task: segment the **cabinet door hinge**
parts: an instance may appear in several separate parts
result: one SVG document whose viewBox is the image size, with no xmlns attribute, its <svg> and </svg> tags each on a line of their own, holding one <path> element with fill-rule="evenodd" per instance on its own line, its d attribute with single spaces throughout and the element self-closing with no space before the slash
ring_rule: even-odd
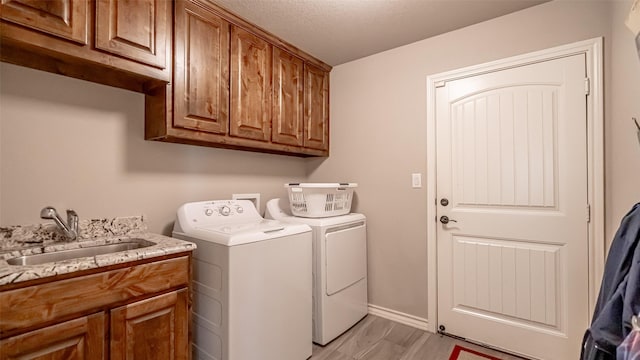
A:
<svg viewBox="0 0 640 360">
<path fill-rule="evenodd" d="M 587 76 L 587 78 L 585 78 L 585 95 L 590 95 L 590 80 Z"/>
<path fill-rule="evenodd" d="M 436 82 L 435 85 L 436 88 L 444 87 L 446 84 L 446 82 L 444 81 L 438 81 L 440 82 Z"/>
<path fill-rule="evenodd" d="M 591 209 L 590 204 L 588 204 L 586 210 L 586 219 L 588 223 L 590 222 L 591 218 Z"/>
</svg>

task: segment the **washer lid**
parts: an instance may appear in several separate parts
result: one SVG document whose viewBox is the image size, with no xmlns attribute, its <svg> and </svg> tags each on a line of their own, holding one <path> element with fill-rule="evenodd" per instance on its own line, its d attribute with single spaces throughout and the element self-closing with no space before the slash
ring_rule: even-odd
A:
<svg viewBox="0 0 640 360">
<path fill-rule="evenodd" d="M 261 217 L 251 202 L 247 200 L 215 200 L 187 203 L 178 208 L 176 219 L 173 230 L 173 234 L 178 237 L 212 242 L 228 246 L 238 245 L 307 232 L 311 230 L 309 226 L 296 224 L 289 224 L 274 220 L 266 220 Z"/>
<path fill-rule="evenodd" d="M 285 225 L 275 220 L 263 220 L 255 222 L 227 224 L 208 226 L 195 226 L 196 229 L 221 233 L 230 236 L 255 232 L 266 232 L 266 233 L 279 231 L 284 229 Z"/>
<path fill-rule="evenodd" d="M 226 246 L 233 246 L 274 239 L 304 233 L 308 233 L 311 237 L 311 228 L 303 224 L 288 224 L 273 220 L 265 220 L 258 223 L 234 224 L 211 226 L 203 226 L 191 228 L 186 232 L 174 228 L 173 235 L 182 239 L 189 239 L 196 242 L 201 241 L 205 241 L 215 243 Z"/>
</svg>

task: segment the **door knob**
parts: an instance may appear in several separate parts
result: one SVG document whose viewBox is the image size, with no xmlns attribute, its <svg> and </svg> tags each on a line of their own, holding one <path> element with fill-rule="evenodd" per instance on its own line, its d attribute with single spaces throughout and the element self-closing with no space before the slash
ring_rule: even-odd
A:
<svg viewBox="0 0 640 360">
<path fill-rule="evenodd" d="M 442 224 L 448 224 L 450 222 L 458 222 L 455 220 L 451 219 L 447 216 L 441 216 L 439 220 Z"/>
</svg>

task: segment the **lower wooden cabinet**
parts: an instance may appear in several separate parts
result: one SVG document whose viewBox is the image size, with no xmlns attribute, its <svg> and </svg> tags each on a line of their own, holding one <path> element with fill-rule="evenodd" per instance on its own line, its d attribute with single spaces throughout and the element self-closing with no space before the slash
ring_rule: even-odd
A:
<svg viewBox="0 0 640 360">
<path fill-rule="evenodd" d="M 117 359 L 121 360 L 160 359 L 188 360 L 190 341 L 190 255 L 183 255 L 157 261 L 150 260 L 133 266 L 121 265 L 114 269 L 44 282 L 40 281 L 33 285 L 26 284 L 20 287 L 0 288 L 0 360 L 19 359 L 65 360 L 74 359 Z"/>
<path fill-rule="evenodd" d="M 106 315 L 103 311 L 92 315 L 82 317 L 46 327 L 23 334 L 0 340 L 0 359 L 4 360 L 13 359 L 58 360 L 105 359 L 105 335 Z"/>
<path fill-rule="evenodd" d="M 184 289 L 130 304 L 111 310 L 111 329 L 110 354 L 112 360 L 124 360 L 160 358 L 173 359 L 187 359 L 189 350 L 188 335 L 188 291 Z"/>
</svg>

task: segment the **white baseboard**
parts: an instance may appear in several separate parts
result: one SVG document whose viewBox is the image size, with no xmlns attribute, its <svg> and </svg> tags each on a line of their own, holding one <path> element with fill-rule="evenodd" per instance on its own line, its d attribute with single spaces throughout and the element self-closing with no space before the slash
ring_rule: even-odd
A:
<svg viewBox="0 0 640 360">
<path fill-rule="evenodd" d="M 431 331 L 428 326 L 428 320 L 423 318 L 393 310 L 371 304 L 368 304 L 368 313 L 374 315 L 390 320 L 406 325 L 422 330 L 427 331 Z"/>
</svg>

